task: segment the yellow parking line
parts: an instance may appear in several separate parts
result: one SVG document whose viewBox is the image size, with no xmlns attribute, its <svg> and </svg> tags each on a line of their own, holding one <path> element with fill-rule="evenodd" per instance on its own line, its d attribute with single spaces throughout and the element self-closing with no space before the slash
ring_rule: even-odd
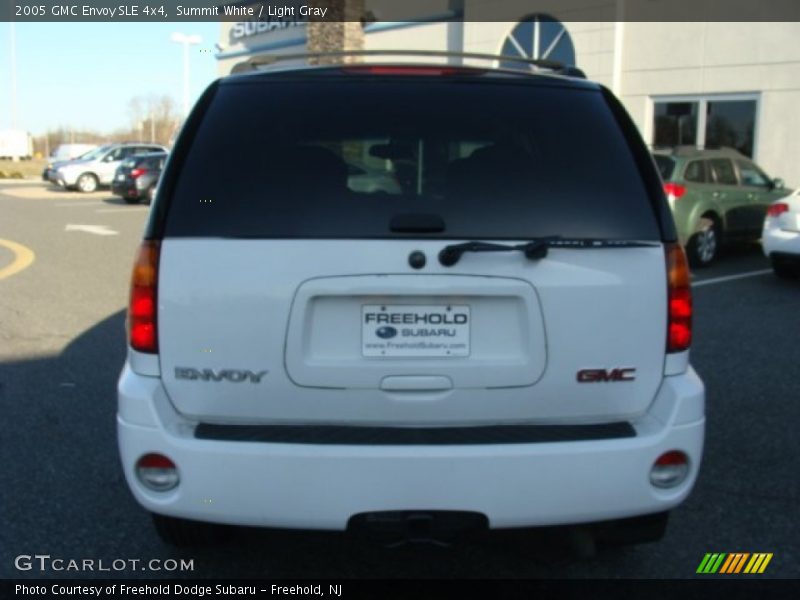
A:
<svg viewBox="0 0 800 600">
<path fill-rule="evenodd" d="M 9 249 L 15 256 L 11 264 L 1 269 L 0 270 L 0 280 L 4 279 L 21 271 L 30 266 L 35 261 L 35 253 L 25 246 L 9 240 L 0 239 L 0 245 Z"/>
</svg>

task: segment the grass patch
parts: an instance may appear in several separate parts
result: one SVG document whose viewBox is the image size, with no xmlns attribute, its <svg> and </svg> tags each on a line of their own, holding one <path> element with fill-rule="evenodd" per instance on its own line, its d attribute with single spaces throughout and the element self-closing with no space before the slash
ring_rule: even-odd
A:
<svg viewBox="0 0 800 600">
<path fill-rule="evenodd" d="M 32 159 L 28 160 L 15 162 L 10 160 L 0 160 L 0 179 L 11 178 L 33 178 L 40 179 L 43 171 L 47 163 L 47 159 Z M 19 177 L 12 177 L 15 173 Z"/>
</svg>

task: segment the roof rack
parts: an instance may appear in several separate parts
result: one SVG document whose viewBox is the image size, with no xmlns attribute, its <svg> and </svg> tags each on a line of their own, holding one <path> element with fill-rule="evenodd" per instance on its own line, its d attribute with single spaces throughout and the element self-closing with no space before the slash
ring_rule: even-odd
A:
<svg viewBox="0 0 800 600">
<path fill-rule="evenodd" d="M 535 59 L 517 56 L 469 52 L 458 52 L 431 50 L 351 50 L 349 51 L 339 51 L 312 53 L 290 54 L 263 54 L 257 55 L 235 65 L 232 70 L 232 74 L 254 71 L 286 61 L 330 58 L 403 56 L 420 57 L 476 59 L 518 63 L 530 67 L 535 67 L 534 71 L 549 71 L 571 77 L 586 78 L 585 74 L 581 69 L 555 61 L 543 59 Z"/>
</svg>

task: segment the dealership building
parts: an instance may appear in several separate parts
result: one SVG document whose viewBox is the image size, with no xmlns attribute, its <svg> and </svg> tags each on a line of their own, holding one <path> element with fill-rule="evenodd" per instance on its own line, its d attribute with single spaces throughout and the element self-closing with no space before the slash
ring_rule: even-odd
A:
<svg viewBox="0 0 800 600">
<path fill-rule="evenodd" d="M 511 55 L 560 61 L 581 68 L 589 78 L 610 88 L 620 98 L 638 126 L 646 142 L 654 146 L 684 144 L 702 147 L 730 146 L 753 158 L 770 176 L 783 178 L 790 187 L 800 186 L 800 43 L 800 22 L 713 22 L 659 22 L 646 20 L 648 14 L 635 11 L 635 0 L 608 0 L 565 3 L 504 0 L 447 0 L 403 3 L 404 15 L 396 15 L 397 3 L 363 0 L 346 0 L 339 8 L 341 22 L 315 22 L 285 9 L 281 15 L 263 15 L 261 19 L 222 23 L 217 56 L 220 75 L 228 74 L 235 64 L 257 54 L 289 54 L 342 50 L 433 50 Z M 451 56 L 445 61 L 458 65 L 464 60 Z"/>
</svg>

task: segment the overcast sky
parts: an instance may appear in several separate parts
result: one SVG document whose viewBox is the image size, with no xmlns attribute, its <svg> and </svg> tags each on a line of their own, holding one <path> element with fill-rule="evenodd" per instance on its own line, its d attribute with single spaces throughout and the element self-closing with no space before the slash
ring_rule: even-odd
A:
<svg viewBox="0 0 800 600">
<path fill-rule="evenodd" d="M 219 39 L 220 23 L 16 23 L 17 107 L 17 127 L 37 134 L 61 126 L 90 129 L 105 132 L 130 125 L 128 101 L 135 96 L 171 95 L 180 111 L 183 92 L 183 47 L 169 40 L 172 31 L 200 35 L 203 40 L 200 46 L 190 46 L 190 105 L 194 102 L 207 85 L 217 77 L 214 45 Z M 11 127 L 11 23 L 0 22 L 0 130 Z"/>
</svg>

